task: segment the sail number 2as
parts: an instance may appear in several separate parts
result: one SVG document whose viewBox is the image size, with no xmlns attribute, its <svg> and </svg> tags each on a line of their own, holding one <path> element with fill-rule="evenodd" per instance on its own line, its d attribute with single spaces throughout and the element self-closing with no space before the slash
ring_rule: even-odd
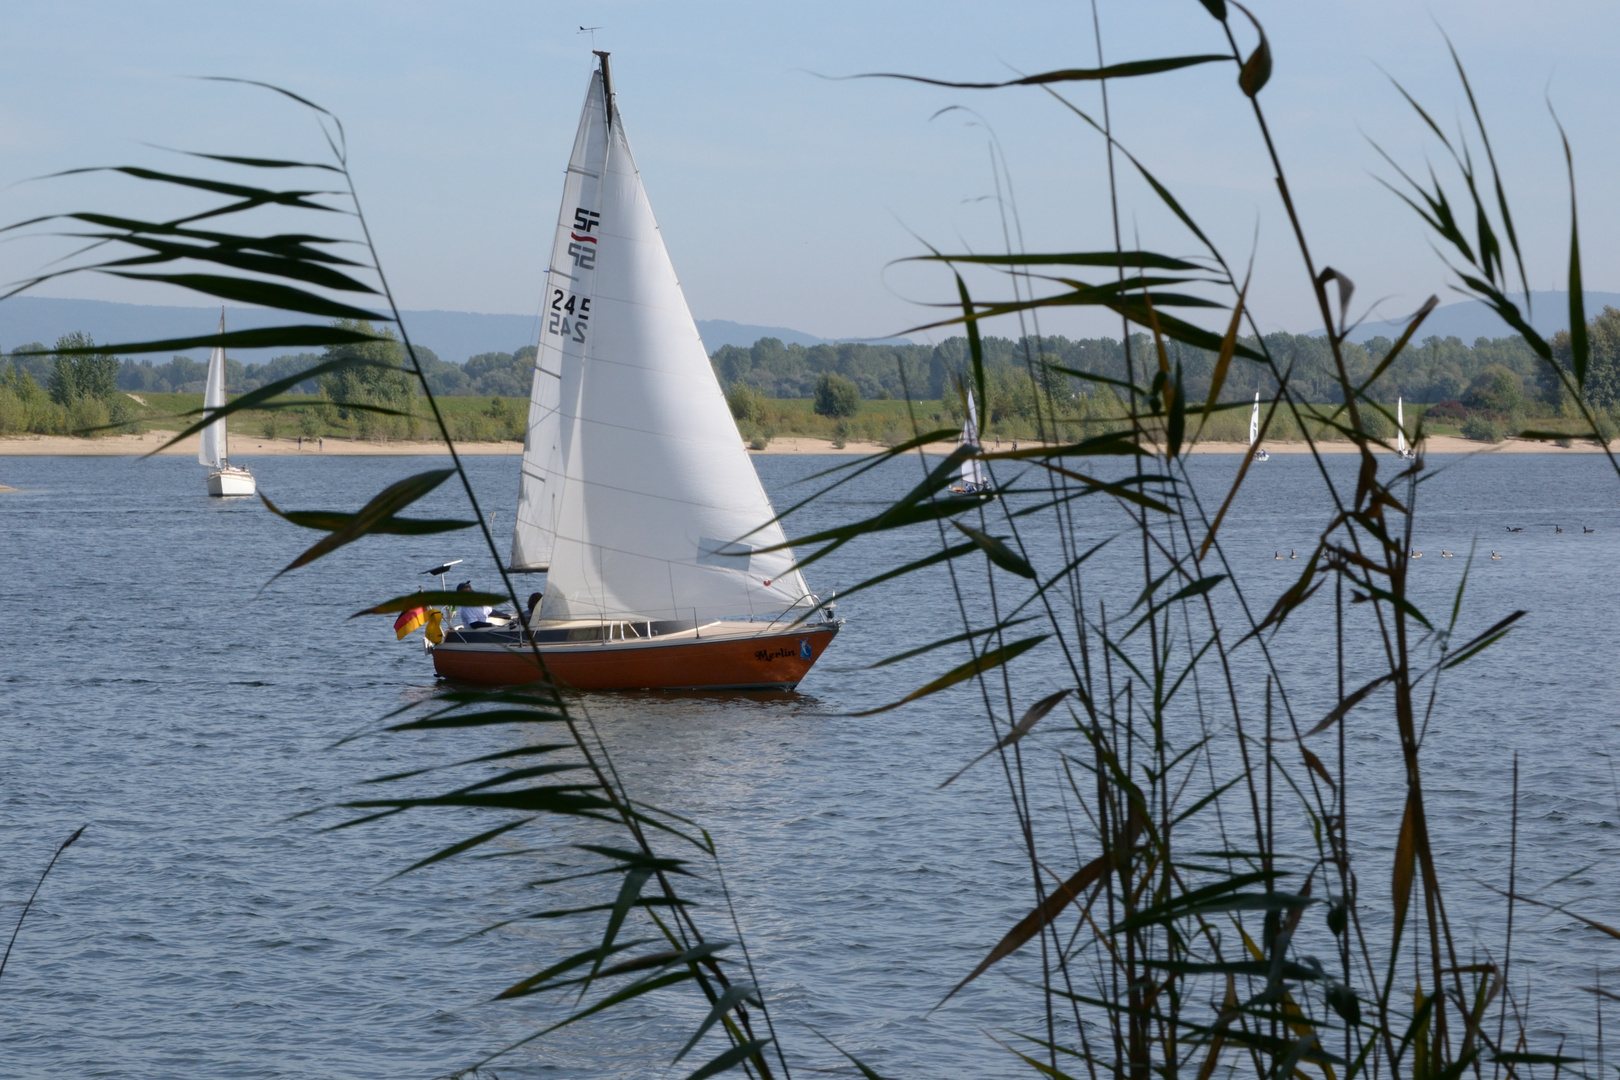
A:
<svg viewBox="0 0 1620 1080">
<path fill-rule="evenodd" d="M 591 302 L 589 298 L 576 296 L 559 289 L 553 289 L 550 315 L 547 328 L 549 333 L 558 334 L 564 338 L 579 343 L 585 343 Z"/>
</svg>

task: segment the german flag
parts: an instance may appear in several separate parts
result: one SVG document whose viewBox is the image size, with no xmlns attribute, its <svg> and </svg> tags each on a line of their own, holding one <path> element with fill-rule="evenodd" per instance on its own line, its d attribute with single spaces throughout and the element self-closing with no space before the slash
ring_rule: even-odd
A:
<svg viewBox="0 0 1620 1080">
<path fill-rule="evenodd" d="M 425 624 L 429 615 L 425 607 L 417 607 L 403 612 L 395 622 L 396 640 L 401 640 L 410 633 Z"/>
</svg>

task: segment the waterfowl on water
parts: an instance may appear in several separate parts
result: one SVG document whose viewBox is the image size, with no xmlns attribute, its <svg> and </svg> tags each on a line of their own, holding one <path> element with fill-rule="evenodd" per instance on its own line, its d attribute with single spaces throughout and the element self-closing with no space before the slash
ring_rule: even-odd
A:
<svg viewBox="0 0 1620 1080">
<path fill-rule="evenodd" d="M 1280 554 L 1280 551 L 1274 551 L 1274 559 L 1279 560 L 1283 558 Z"/>
<path fill-rule="evenodd" d="M 1554 524 L 1555 533 L 1560 534 L 1563 532 L 1561 526 Z"/>
<path fill-rule="evenodd" d="M 1289 557 L 1291 559 L 1297 559 L 1297 554 L 1292 548 Z"/>
<path fill-rule="evenodd" d="M 1499 560 L 1503 557 L 1493 549 L 1491 552 L 1491 559 L 1495 560 Z"/>
<path fill-rule="evenodd" d="M 1583 525 L 1582 527 L 1583 533 L 1594 533 L 1596 529 L 1589 528 Z"/>
<path fill-rule="evenodd" d="M 1441 556 L 1444 558 L 1450 558 L 1454 557 L 1454 553 L 1446 550 L 1442 549 Z"/>
<path fill-rule="evenodd" d="M 1409 553 L 1411 558 L 1415 559 L 1423 557 L 1423 552 L 1414 550 Z"/>
<path fill-rule="evenodd" d="M 1507 527 L 1507 531 L 1511 533 L 1517 533 L 1523 531 L 1523 527 Z"/>
</svg>

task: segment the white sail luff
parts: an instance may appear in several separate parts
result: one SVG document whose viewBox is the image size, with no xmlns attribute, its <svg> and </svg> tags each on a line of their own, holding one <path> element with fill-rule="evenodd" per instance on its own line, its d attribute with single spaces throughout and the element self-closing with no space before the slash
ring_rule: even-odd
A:
<svg viewBox="0 0 1620 1080">
<path fill-rule="evenodd" d="M 578 354 L 565 351 L 558 378 L 557 439 L 562 474 L 552 514 L 553 539 L 541 619 L 619 618 L 694 621 L 777 612 L 806 602 L 808 592 L 783 535 L 737 430 L 693 321 L 643 188 L 619 115 L 609 99 L 602 124 L 607 142 L 589 258 L 589 288 L 590 316 Z M 543 347 L 557 332 L 543 326 Z M 571 218 L 575 207 L 564 202 L 564 216 Z M 593 95 L 603 80 L 593 75 Z M 585 123 L 593 122 L 588 98 Z"/>
<path fill-rule="evenodd" d="M 975 491 L 987 485 L 988 478 L 983 462 L 975 458 L 963 461 L 959 470 L 960 479 L 967 490 Z M 967 413 L 959 444 L 979 448 L 978 420 L 975 400 L 971 389 L 967 390 Z"/>
<path fill-rule="evenodd" d="M 225 419 L 219 418 L 208 424 L 201 432 L 198 460 L 202 464 L 218 470 L 228 464 L 228 448 Z M 226 404 L 225 379 L 225 355 L 223 347 L 219 346 L 211 351 L 208 364 L 203 405 L 205 409 L 220 409 Z M 222 310 L 218 332 L 224 333 L 224 315 Z"/>
<path fill-rule="evenodd" d="M 1249 445 L 1253 447 L 1258 438 L 1260 418 L 1259 393 L 1256 391 L 1249 428 Z"/>
<path fill-rule="evenodd" d="M 1404 436 L 1404 421 L 1402 405 L 1402 399 L 1398 397 L 1397 406 L 1397 451 L 1404 456 L 1407 450 L 1407 446 Z"/>
<path fill-rule="evenodd" d="M 580 311 L 581 303 L 594 295 L 594 259 L 589 257 L 599 243 L 600 189 L 607 156 L 606 104 L 600 71 L 590 82 L 567 171 L 542 304 L 541 331 L 533 373 L 518 503 L 509 566 L 516 571 L 544 571 L 550 567 L 557 517 L 566 480 L 566 450 L 569 440 L 562 403 L 564 381 L 570 372 L 577 377 L 589 336 L 590 311 Z"/>
</svg>

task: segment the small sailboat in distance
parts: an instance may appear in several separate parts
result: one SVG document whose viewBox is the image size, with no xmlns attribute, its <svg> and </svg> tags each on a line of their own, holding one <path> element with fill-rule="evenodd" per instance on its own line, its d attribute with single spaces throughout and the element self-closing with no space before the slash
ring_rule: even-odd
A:
<svg viewBox="0 0 1620 1080">
<path fill-rule="evenodd" d="M 1402 402 L 1402 398 L 1398 397 L 1397 404 L 1397 423 L 1396 446 L 1398 455 L 1403 459 L 1410 460 L 1415 457 L 1414 451 L 1407 444 L 1404 434 L 1404 420 Z"/>
<path fill-rule="evenodd" d="M 544 591 L 530 614 L 449 627 L 432 652 L 435 671 L 448 679 L 491 686 L 551 680 L 576 689 L 794 689 L 838 633 L 840 623 L 807 587 L 743 443 L 701 341 L 646 195 L 612 91 L 607 53 L 598 51 L 570 159 L 548 272 L 510 561 L 513 572 L 546 572 Z"/>
<path fill-rule="evenodd" d="M 1270 455 L 1264 448 L 1254 449 L 1259 436 L 1260 418 L 1259 392 L 1256 391 L 1249 428 L 1249 444 L 1253 452 L 1254 459 L 1260 461 L 1268 461 Z"/>
<path fill-rule="evenodd" d="M 987 493 L 991 485 L 983 462 L 975 457 L 963 461 L 959 471 L 960 482 L 952 487 L 953 492 L 967 494 L 980 494 Z M 957 445 L 979 449 L 978 423 L 975 400 L 971 388 L 966 391 L 967 415 Z"/>
<path fill-rule="evenodd" d="M 248 468 L 230 465 L 225 418 L 220 417 L 207 425 L 201 432 L 198 461 L 212 469 L 207 478 L 208 496 L 252 496 L 256 490 L 256 482 Z M 223 408 L 226 403 L 225 376 L 225 354 L 223 346 L 216 346 L 210 353 L 205 386 L 204 407 L 210 410 Z M 223 335 L 225 328 L 224 312 L 222 307 L 219 331 Z"/>
</svg>

